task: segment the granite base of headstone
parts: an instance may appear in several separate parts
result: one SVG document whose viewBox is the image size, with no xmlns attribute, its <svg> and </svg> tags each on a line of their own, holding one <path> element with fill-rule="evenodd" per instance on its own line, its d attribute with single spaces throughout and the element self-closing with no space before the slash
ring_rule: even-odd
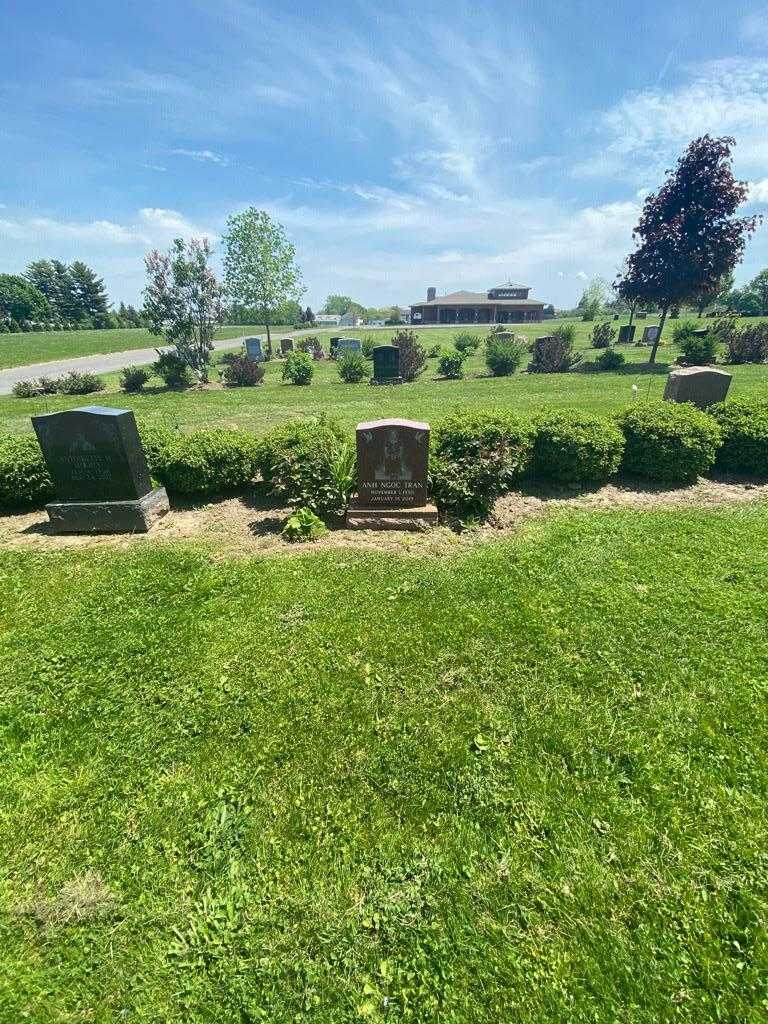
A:
<svg viewBox="0 0 768 1024">
<path fill-rule="evenodd" d="M 732 375 L 722 370 L 704 366 L 694 366 L 677 369 L 669 373 L 663 399 L 680 403 L 690 402 L 703 409 L 725 400 L 732 380 Z"/>
<path fill-rule="evenodd" d="M 56 500 L 45 506 L 55 533 L 120 533 L 147 532 L 157 520 L 170 510 L 165 488 L 153 488 L 146 460 L 132 411 L 98 406 L 91 406 L 36 416 L 32 420 L 56 494 Z"/>
<path fill-rule="evenodd" d="M 384 345 L 373 348 L 373 376 L 370 381 L 370 385 L 391 385 L 404 383 L 400 371 L 400 350 L 395 346 Z"/>
<path fill-rule="evenodd" d="M 347 528 L 385 530 L 419 530 L 438 523 L 437 507 L 427 501 L 427 479 L 430 427 L 427 423 L 398 419 L 385 419 L 358 424 L 356 431 L 358 491 L 350 503 L 346 518 Z"/>
</svg>

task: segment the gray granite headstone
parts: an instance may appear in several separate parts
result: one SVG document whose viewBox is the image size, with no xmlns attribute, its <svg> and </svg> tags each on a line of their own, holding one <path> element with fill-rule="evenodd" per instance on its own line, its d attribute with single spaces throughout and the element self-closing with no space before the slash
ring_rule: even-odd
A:
<svg viewBox="0 0 768 1024">
<path fill-rule="evenodd" d="M 641 310 L 636 312 L 636 319 L 646 319 L 649 313 L 645 310 Z"/>
<path fill-rule="evenodd" d="M 659 337 L 660 329 L 659 325 L 649 325 L 644 328 L 642 339 L 642 345 L 653 345 Z"/>
<path fill-rule="evenodd" d="M 246 355 L 252 360 L 257 361 L 263 361 L 264 358 L 261 343 L 261 338 L 257 337 L 247 337 L 245 340 Z"/>
<path fill-rule="evenodd" d="M 633 342 L 636 329 L 634 325 L 623 325 L 619 328 L 618 339 L 618 344 L 630 344 Z"/>
<path fill-rule="evenodd" d="M 288 354 L 294 350 L 294 344 L 292 339 L 288 338 L 285 338 L 280 340 L 281 351 L 284 355 Z"/>
<path fill-rule="evenodd" d="M 373 374 L 372 383 L 382 384 L 403 382 L 400 373 L 400 351 L 396 346 L 384 345 L 373 348 Z"/>
<path fill-rule="evenodd" d="M 337 355 L 343 355 L 347 353 L 351 353 L 360 354 L 362 351 L 362 344 L 361 340 L 352 338 L 340 338 L 337 343 L 336 350 Z"/>
<path fill-rule="evenodd" d="M 46 506 L 54 528 L 62 532 L 117 532 L 146 531 L 158 517 L 168 510 L 168 500 L 164 488 L 153 490 L 148 467 L 132 411 L 98 406 L 91 406 L 36 416 L 32 420 L 58 500 Z"/>
<path fill-rule="evenodd" d="M 691 402 L 702 409 L 725 400 L 733 376 L 724 371 L 710 367 L 695 366 L 682 368 L 670 372 L 665 388 L 664 399 L 676 402 Z"/>
</svg>

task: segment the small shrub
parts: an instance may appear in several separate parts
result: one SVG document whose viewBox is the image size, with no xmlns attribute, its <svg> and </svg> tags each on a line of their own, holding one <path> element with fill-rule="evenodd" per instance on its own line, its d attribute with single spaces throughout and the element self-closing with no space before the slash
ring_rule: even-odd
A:
<svg viewBox="0 0 768 1024">
<path fill-rule="evenodd" d="M 609 321 L 602 321 L 595 324 L 592 331 L 592 337 L 591 344 L 593 348 L 608 348 L 612 343 L 617 332 Z"/>
<path fill-rule="evenodd" d="M 514 373 L 517 369 L 525 356 L 527 350 L 525 344 L 516 338 L 505 340 L 490 336 L 486 344 L 485 361 L 487 366 L 493 376 L 506 376 Z"/>
<path fill-rule="evenodd" d="M 741 473 L 768 477 L 768 401 L 751 401 L 731 401 L 711 406 L 708 411 L 720 428 L 722 435 L 722 445 L 718 450 L 715 464 L 717 469 L 727 472 Z"/>
<path fill-rule="evenodd" d="M 441 344 L 437 343 L 429 348 L 427 352 L 427 358 L 430 359 L 438 358 L 441 356 L 443 349 Z"/>
<path fill-rule="evenodd" d="M 462 331 L 455 335 L 454 340 L 454 346 L 457 351 L 468 355 L 478 350 L 482 343 L 482 338 L 477 334 L 467 331 Z"/>
<path fill-rule="evenodd" d="M 158 358 L 152 366 L 152 371 L 160 377 L 168 388 L 180 389 L 191 386 L 194 382 L 194 376 L 188 365 L 173 351 L 158 352 Z"/>
<path fill-rule="evenodd" d="M 745 325 L 741 330 L 732 319 L 724 319 L 719 321 L 710 329 L 710 333 L 714 334 L 718 341 L 722 341 L 726 345 L 725 361 L 731 364 L 764 363 L 768 360 L 768 322 Z"/>
<path fill-rule="evenodd" d="M 120 379 L 120 386 L 123 391 L 127 393 L 137 393 L 142 391 L 144 386 L 152 376 L 151 370 L 144 366 L 129 366 L 122 369 Z"/>
<path fill-rule="evenodd" d="M 230 359 L 221 372 L 221 379 L 227 386 L 256 386 L 262 382 L 265 374 L 264 366 L 244 355 L 240 355 Z"/>
<path fill-rule="evenodd" d="M 693 335 L 693 332 L 697 330 L 699 326 L 696 321 L 689 318 L 678 321 L 674 326 L 672 333 L 673 342 L 677 345 L 682 345 L 685 340 Z"/>
<path fill-rule="evenodd" d="M 53 497 L 54 489 L 37 438 L 33 435 L 14 435 L 2 434 L 0 438 L 0 507 L 10 508 L 26 506 L 40 506 Z"/>
<path fill-rule="evenodd" d="M 560 373 L 567 372 L 580 362 L 581 356 L 573 351 L 575 332 L 573 324 L 557 326 L 550 336 L 536 339 L 533 344 L 533 358 L 528 367 L 528 373 Z"/>
<path fill-rule="evenodd" d="M 597 358 L 594 363 L 595 369 L 599 371 L 606 372 L 616 371 L 625 364 L 625 357 L 623 353 L 619 352 L 612 348 L 606 348 Z"/>
<path fill-rule="evenodd" d="M 57 380 L 57 389 L 59 393 L 66 395 L 84 395 L 98 392 L 105 389 L 104 381 L 97 375 L 87 371 L 79 372 L 74 370 Z"/>
<path fill-rule="evenodd" d="M 139 433 L 151 476 L 163 484 L 165 477 L 165 469 L 170 459 L 174 446 L 181 436 L 177 430 L 162 422 L 139 423 Z"/>
<path fill-rule="evenodd" d="M 298 351 L 305 352 L 312 355 L 319 344 L 318 338 L 314 336 L 306 336 L 296 341 L 296 346 Z"/>
<path fill-rule="evenodd" d="M 333 421 L 293 421 L 276 427 L 258 440 L 257 466 L 270 493 L 296 507 L 306 506 L 318 515 L 342 514 L 346 509 L 351 486 L 350 479 L 350 442 L 342 428 Z"/>
<path fill-rule="evenodd" d="M 47 395 L 58 393 L 59 387 L 59 382 L 56 378 L 41 377 L 37 382 L 41 393 Z"/>
<path fill-rule="evenodd" d="M 466 358 L 466 352 L 462 351 L 452 351 L 441 356 L 438 366 L 438 370 L 439 374 L 448 379 L 460 379 L 464 377 L 464 365 Z"/>
<path fill-rule="evenodd" d="M 290 383 L 294 385 L 309 385 L 314 375 L 314 370 L 313 361 L 305 352 L 292 352 L 287 357 L 282 369 L 282 381 Z"/>
<path fill-rule="evenodd" d="M 393 336 L 391 344 L 400 349 L 400 376 L 406 381 L 414 381 L 424 369 L 426 364 L 426 353 L 417 336 L 412 330 L 400 330 Z"/>
<path fill-rule="evenodd" d="M 339 377 L 346 383 L 358 383 L 368 376 L 369 372 L 365 357 L 359 353 L 347 352 L 339 359 L 337 364 Z"/>
<path fill-rule="evenodd" d="M 225 352 L 221 357 L 221 363 L 225 365 L 229 365 L 245 356 L 246 352 L 242 349 L 235 351 Z"/>
<path fill-rule="evenodd" d="M 43 393 L 39 381 L 35 380 L 21 380 L 14 383 L 11 390 L 13 395 L 18 398 L 27 399 L 37 397 Z"/>
<path fill-rule="evenodd" d="M 714 419 L 689 403 L 682 404 L 666 401 L 655 401 L 629 408 L 619 416 L 618 422 L 626 441 L 623 469 L 627 472 L 655 480 L 686 483 L 695 481 L 697 477 L 712 468 L 721 439 L 721 431 Z"/>
<path fill-rule="evenodd" d="M 252 483 L 256 471 L 257 453 L 257 442 L 253 436 L 242 430 L 206 429 L 186 434 L 176 434 L 163 457 L 163 464 L 158 467 L 158 477 L 171 491 L 182 494 L 215 494 L 227 491 L 244 489 Z"/>
<path fill-rule="evenodd" d="M 378 339 L 372 334 L 365 334 L 362 339 L 362 353 L 365 358 L 371 360 L 373 357 L 373 350 L 379 343 Z"/>
<path fill-rule="evenodd" d="M 533 430 L 531 424 L 510 413 L 456 413 L 438 425 L 435 431 L 430 462 L 430 481 L 433 498 L 441 509 L 461 519 L 486 515 L 497 498 L 506 493 L 527 469 L 532 450 Z"/>
<path fill-rule="evenodd" d="M 624 449 L 624 437 L 614 422 L 590 413 L 567 410 L 556 410 L 545 413 L 534 420 L 536 431 L 530 473 L 532 477 L 551 480 L 560 483 L 603 483 L 618 471 Z"/>
<path fill-rule="evenodd" d="M 709 332 L 703 336 L 688 334 L 683 337 L 679 343 L 682 351 L 677 360 L 681 365 L 706 365 L 716 362 L 716 340 Z"/>
<path fill-rule="evenodd" d="M 327 528 L 321 519 L 307 507 L 301 507 L 291 514 L 285 522 L 282 532 L 283 538 L 289 542 L 297 542 L 301 541 L 312 542 L 317 540 L 328 532 Z"/>
</svg>

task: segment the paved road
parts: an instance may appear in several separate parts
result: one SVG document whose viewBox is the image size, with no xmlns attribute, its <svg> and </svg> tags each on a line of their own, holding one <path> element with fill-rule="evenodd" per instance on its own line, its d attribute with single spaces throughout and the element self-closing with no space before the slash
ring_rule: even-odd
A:
<svg viewBox="0 0 768 1024">
<path fill-rule="evenodd" d="M 98 354 L 28 365 L 0 371 L 0 395 L 10 394 L 14 383 L 20 380 L 36 379 L 41 376 L 58 377 L 72 370 L 106 373 L 117 371 L 128 365 L 140 365 L 154 362 L 157 357 L 155 347 L 104 354 Z M 214 350 L 234 348 L 243 343 L 244 337 L 219 339 L 214 342 Z M 296 331 L 287 333 L 279 333 L 278 337 L 295 337 L 305 333 L 316 333 L 316 331 Z M 265 332 L 254 336 L 267 337 Z"/>
</svg>

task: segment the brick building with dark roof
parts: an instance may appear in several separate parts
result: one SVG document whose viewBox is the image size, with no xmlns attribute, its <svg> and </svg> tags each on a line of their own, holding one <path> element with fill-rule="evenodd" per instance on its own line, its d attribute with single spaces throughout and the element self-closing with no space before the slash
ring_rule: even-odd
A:
<svg viewBox="0 0 768 1024">
<path fill-rule="evenodd" d="M 510 282 L 490 289 L 484 293 L 460 291 L 437 297 L 435 287 L 427 289 L 427 301 L 411 304 L 411 323 L 416 324 L 454 324 L 538 322 L 543 319 L 547 303 L 528 298 L 531 287 Z"/>
</svg>

